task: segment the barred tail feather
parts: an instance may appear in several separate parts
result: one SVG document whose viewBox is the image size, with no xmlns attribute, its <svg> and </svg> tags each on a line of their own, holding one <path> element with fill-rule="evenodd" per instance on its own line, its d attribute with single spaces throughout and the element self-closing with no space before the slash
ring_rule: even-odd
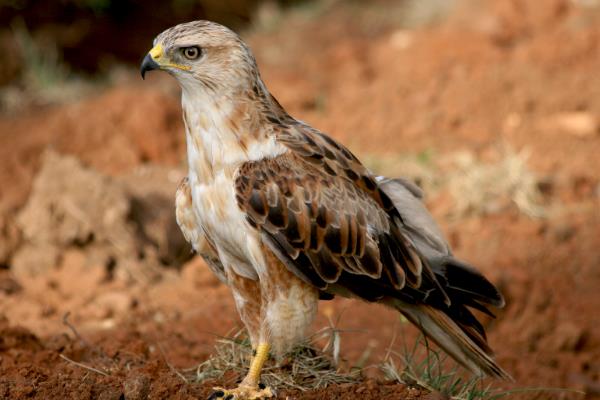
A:
<svg viewBox="0 0 600 400">
<path fill-rule="evenodd" d="M 511 381 L 514 379 L 494 361 L 492 352 L 485 342 L 484 338 L 477 340 L 472 333 L 467 333 L 468 327 L 461 327 L 442 311 L 424 304 L 410 304 L 394 299 L 391 304 L 409 320 L 421 329 L 427 337 L 431 339 L 456 361 L 474 373 Z"/>
</svg>

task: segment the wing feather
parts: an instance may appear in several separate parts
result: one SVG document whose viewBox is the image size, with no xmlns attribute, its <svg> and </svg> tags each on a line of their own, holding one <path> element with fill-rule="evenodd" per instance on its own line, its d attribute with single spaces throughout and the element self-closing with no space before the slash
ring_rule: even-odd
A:
<svg viewBox="0 0 600 400">
<path fill-rule="evenodd" d="M 354 285 L 347 289 L 359 297 L 376 298 L 391 294 L 401 296 L 408 302 L 416 292 L 415 301 L 426 298 L 431 291 L 436 291 L 445 302 L 448 297 L 434 275 L 423 262 L 417 250 L 401 229 L 402 218 L 386 193 L 381 190 L 375 177 L 345 148 L 326 136 L 304 125 L 280 132 L 278 139 L 292 151 L 273 158 L 249 162 L 240 167 L 236 180 L 236 197 L 240 208 L 245 212 L 250 223 L 263 232 L 262 236 L 288 268 L 320 289 L 337 288 L 344 285 L 346 275 L 357 276 L 348 282 L 354 282 L 358 279 L 372 280 L 367 296 Z M 404 293 L 400 290 L 407 285 L 414 289 Z"/>
</svg>

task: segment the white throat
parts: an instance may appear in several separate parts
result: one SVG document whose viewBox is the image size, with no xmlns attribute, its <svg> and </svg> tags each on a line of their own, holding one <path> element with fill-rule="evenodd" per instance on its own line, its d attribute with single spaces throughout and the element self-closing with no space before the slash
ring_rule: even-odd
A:
<svg viewBox="0 0 600 400">
<path fill-rule="evenodd" d="M 224 172 L 232 175 L 241 163 L 275 157 L 287 151 L 287 148 L 276 141 L 275 135 L 270 132 L 267 127 L 259 127 L 259 131 L 250 133 L 246 123 L 251 116 L 235 108 L 236 102 L 227 96 L 217 98 L 213 95 L 209 95 L 203 90 L 188 91 L 184 89 L 182 93 L 182 104 L 186 134 L 188 161 L 191 175 L 196 174 L 200 181 L 213 180 L 215 175 Z"/>
</svg>

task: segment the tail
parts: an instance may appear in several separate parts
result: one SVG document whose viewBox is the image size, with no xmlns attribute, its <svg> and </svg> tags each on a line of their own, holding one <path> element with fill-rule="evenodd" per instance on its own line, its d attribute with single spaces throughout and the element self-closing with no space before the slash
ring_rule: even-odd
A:
<svg viewBox="0 0 600 400">
<path fill-rule="evenodd" d="M 504 307 L 504 299 L 496 287 L 474 268 L 454 258 L 448 245 L 438 226 L 422 202 L 422 191 L 412 183 L 404 179 L 393 179 L 378 177 L 379 185 L 392 200 L 403 219 L 402 233 L 411 240 L 433 273 L 433 281 L 428 282 L 429 286 L 416 289 L 421 296 L 407 296 L 397 292 L 387 303 L 400 311 L 455 360 L 475 373 L 509 380 L 513 379 L 493 360 L 493 352 L 487 344 L 484 329 L 468 308 L 475 309 L 493 317 L 487 306 Z M 443 290 L 443 295 L 437 292 L 438 288 Z"/>
<path fill-rule="evenodd" d="M 423 331 L 426 336 L 432 340 L 456 361 L 471 371 L 479 375 L 486 375 L 511 381 L 514 379 L 493 360 L 493 352 L 487 344 L 484 334 L 476 327 L 457 323 L 444 311 L 425 304 L 410 304 L 394 299 L 391 304 L 397 309 L 409 320 Z"/>
</svg>

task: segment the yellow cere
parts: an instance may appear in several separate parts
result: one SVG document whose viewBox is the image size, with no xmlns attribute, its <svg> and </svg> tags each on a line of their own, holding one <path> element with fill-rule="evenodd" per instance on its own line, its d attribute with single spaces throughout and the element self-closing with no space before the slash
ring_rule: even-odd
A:
<svg viewBox="0 0 600 400">
<path fill-rule="evenodd" d="M 163 55 L 163 49 L 161 44 L 159 43 L 158 43 L 151 49 L 149 53 L 151 57 L 155 60 L 156 60 L 160 59 Z"/>
</svg>

